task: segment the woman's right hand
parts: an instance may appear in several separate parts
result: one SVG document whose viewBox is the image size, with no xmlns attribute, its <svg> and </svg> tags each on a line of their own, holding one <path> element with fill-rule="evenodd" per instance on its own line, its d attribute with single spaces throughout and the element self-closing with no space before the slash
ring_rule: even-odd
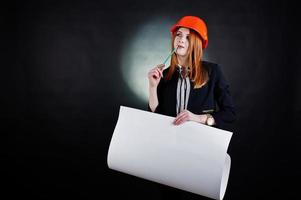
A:
<svg viewBox="0 0 301 200">
<path fill-rule="evenodd" d="M 148 74 L 149 83 L 149 87 L 154 88 L 152 87 L 157 87 L 160 81 L 160 80 L 163 76 L 163 67 L 166 65 L 162 64 L 160 64 L 158 65 L 154 68 L 149 71 Z"/>
</svg>

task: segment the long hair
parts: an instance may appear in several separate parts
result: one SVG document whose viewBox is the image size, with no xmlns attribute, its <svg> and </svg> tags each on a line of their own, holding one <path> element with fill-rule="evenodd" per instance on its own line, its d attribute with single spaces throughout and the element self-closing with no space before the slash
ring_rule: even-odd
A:
<svg viewBox="0 0 301 200">
<path fill-rule="evenodd" d="M 201 88 L 208 80 L 208 72 L 203 68 L 202 63 L 201 61 L 203 52 L 202 49 L 202 40 L 200 37 L 194 30 L 190 29 L 189 41 L 188 56 L 188 66 L 186 67 L 190 68 L 190 71 L 189 76 L 193 83 L 194 87 L 194 89 L 199 88 Z M 178 62 L 176 54 L 173 54 L 171 59 L 171 63 L 169 69 L 165 78 L 166 80 L 170 80 L 173 74 L 176 70 L 176 68 L 178 64 Z M 173 44 L 176 36 L 177 30 L 172 33 L 172 50 L 173 48 Z"/>
</svg>

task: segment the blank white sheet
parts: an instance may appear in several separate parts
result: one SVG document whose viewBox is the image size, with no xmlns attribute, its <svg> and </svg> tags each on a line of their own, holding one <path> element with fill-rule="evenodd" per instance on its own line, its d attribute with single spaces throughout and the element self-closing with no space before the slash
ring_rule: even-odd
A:
<svg viewBox="0 0 301 200">
<path fill-rule="evenodd" d="M 226 190 L 230 169 L 231 158 L 227 153 L 228 146 L 233 133 L 231 132 L 211 127 L 194 122 L 189 121 L 177 126 L 172 123 L 175 117 L 171 117 L 127 107 L 121 105 L 117 123 L 110 144 L 107 160 L 109 168 L 115 170 L 142 178 L 159 183 L 215 199 L 223 199 Z"/>
</svg>

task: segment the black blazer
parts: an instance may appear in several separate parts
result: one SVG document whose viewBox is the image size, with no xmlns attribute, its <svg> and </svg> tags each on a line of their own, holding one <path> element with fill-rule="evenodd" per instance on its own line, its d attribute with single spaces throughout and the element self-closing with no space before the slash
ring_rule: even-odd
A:
<svg viewBox="0 0 301 200">
<path fill-rule="evenodd" d="M 202 61 L 203 68 L 207 70 L 209 75 L 209 79 L 207 83 L 202 87 L 197 89 L 193 89 L 193 84 L 191 81 L 191 87 L 187 109 L 191 112 L 195 114 L 201 114 L 210 113 L 214 118 L 216 123 L 215 127 L 223 128 L 226 123 L 232 123 L 235 119 L 236 113 L 232 98 L 230 94 L 228 82 L 225 79 L 219 65 L 210 62 Z M 172 77 L 169 81 L 166 81 L 163 77 L 160 81 L 157 90 L 159 104 L 155 110 L 155 112 L 161 114 L 176 117 L 176 98 L 177 84 L 179 75 L 178 72 L 175 72 Z M 165 69 L 163 72 L 164 77 L 167 73 L 168 69 Z"/>
</svg>

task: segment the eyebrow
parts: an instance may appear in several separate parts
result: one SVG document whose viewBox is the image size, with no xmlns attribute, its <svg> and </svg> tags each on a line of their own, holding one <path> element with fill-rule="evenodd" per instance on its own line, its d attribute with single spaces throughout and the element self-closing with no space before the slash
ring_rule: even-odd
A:
<svg viewBox="0 0 301 200">
<path fill-rule="evenodd" d="M 177 33 L 186 34 L 184 33 L 182 31 L 178 30 Z M 190 35 L 190 33 L 189 33 L 186 35 Z"/>
</svg>

